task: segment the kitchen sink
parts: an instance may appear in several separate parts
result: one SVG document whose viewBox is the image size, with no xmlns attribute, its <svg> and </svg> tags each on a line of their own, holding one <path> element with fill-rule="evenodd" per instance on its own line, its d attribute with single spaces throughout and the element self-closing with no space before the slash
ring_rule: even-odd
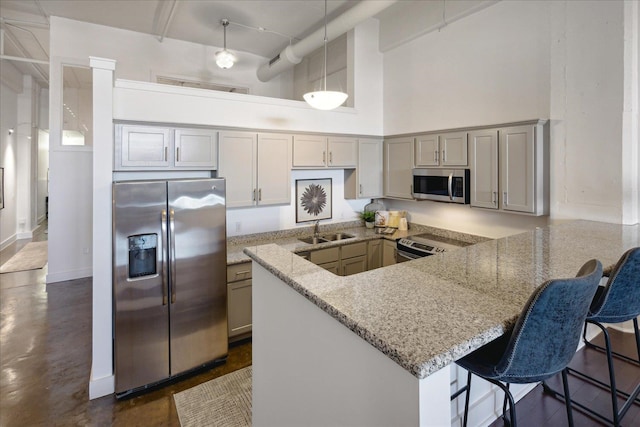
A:
<svg viewBox="0 0 640 427">
<path fill-rule="evenodd" d="M 332 234 L 327 234 L 316 237 L 312 236 L 307 237 L 303 238 L 299 238 L 299 240 L 305 243 L 312 244 L 317 244 L 329 242 L 354 238 L 355 236 L 350 234 L 344 233 L 336 233 Z"/>
<path fill-rule="evenodd" d="M 333 241 L 354 238 L 355 236 L 345 233 L 334 233 L 336 234 L 332 234 L 324 235 L 320 236 L 321 239 L 325 239 L 327 241 Z"/>
<path fill-rule="evenodd" d="M 326 243 L 329 240 L 326 240 L 320 237 L 315 237 L 311 236 L 309 237 L 301 238 L 297 239 L 305 243 L 312 244 Z"/>
</svg>

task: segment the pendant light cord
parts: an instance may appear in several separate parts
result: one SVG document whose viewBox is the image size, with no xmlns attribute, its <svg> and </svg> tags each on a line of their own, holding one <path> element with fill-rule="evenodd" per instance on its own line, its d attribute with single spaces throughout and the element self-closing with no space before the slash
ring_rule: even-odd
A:
<svg viewBox="0 0 640 427">
<path fill-rule="evenodd" d="M 324 90 L 326 93 L 327 89 L 327 0 L 325 0 L 324 23 L 324 78 Z"/>
</svg>

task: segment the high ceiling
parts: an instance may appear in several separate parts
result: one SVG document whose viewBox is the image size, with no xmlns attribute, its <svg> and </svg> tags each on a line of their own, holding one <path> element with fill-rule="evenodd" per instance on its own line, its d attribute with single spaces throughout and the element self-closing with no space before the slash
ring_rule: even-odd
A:
<svg viewBox="0 0 640 427">
<path fill-rule="evenodd" d="M 227 29 L 227 45 L 229 49 L 248 52 L 267 58 L 273 57 L 292 41 L 300 40 L 324 24 L 324 0 L 108 0 L 1 0 L 0 5 L 0 25 L 4 32 L 4 55 L 49 61 L 49 16 L 56 16 L 145 33 L 152 35 L 160 42 L 164 37 L 213 46 L 223 46 L 223 34 L 222 19 L 227 18 L 232 22 Z M 11 61 L 22 73 L 34 75 L 40 84 L 48 85 L 48 65 Z M 329 0 L 327 8 L 329 20 L 354 6 L 358 0 Z"/>
</svg>

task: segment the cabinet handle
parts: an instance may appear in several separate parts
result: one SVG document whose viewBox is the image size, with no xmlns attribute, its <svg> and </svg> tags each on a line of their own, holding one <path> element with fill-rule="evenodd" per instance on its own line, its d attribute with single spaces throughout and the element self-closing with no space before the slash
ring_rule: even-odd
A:
<svg viewBox="0 0 640 427">
<path fill-rule="evenodd" d="M 497 204 L 497 192 L 493 191 L 495 192 L 492 192 L 492 204 L 495 205 Z"/>
<path fill-rule="evenodd" d="M 252 195 L 252 199 L 255 203 L 256 199 L 256 189 L 255 189 L 251 192 L 253 193 Z"/>
<path fill-rule="evenodd" d="M 362 184 L 360 184 L 359 187 L 359 193 L 362 194 Z"/>
<path fill-rule="evenodd" d="M 332 152 L 329 152 L 329 163 L 332 164 Z"/>
<path fill-rule="evenodd" d="M 176 147 L 176 162 L 179 162 L 180 158 L 180 152 L 179 147 Z"/>
<path fill-rule="evenodd" d="M 166 145 L 164 148 L 164 152 L 163 161 L 167 162 L 168 152 L 168 148 Z"/>
<path fill-rule="evenodd" d="M 244 271 L 239 271 L 235 273 L 236 278 L 237 277 L 241 275 L 245 275 L 250 273 L 252 271 L 248 270 L 242 270 Z"/>
<path fill-rule="evenodd" d="M 438 158 L 438 150 L 434 150 L 434 162 L 436 162 L 437 164 Z"/>
<path fill-rule="evenodd" d="M 442 151 L 442 161 L 443 163 L 446 162 L 446 154 L 444 148 Z"/>
<path fill-rule="evenodd" d="M 503 192 L 503 206 L 505 206 L 506 207 L 508 203 L 508 194 L 505 190 L 505 192 Z"/>
<path fill-rule="evenodd" d="M 323 164 L 326 164 L 326 151 L 323 151 Z"/>
<path fill-rule="evenodd" d="M 261 201 L 261 189 L 262 188 L 258 189 L 258 201 Z"/>
</svg>

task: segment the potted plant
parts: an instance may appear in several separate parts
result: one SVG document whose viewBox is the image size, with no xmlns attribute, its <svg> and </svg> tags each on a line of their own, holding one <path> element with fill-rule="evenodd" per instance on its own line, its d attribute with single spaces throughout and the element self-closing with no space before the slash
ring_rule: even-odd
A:
<svg viewBox="0 0 640 427">
<path fill-rule="evenodd" d="M 361 211 L 363 212 L 359 212 L 359 218 L 363 220 L 365 222 L 365 226 L 368 228 L 373 228 L 374 226 L 375 216 L 375 212 L 373 211 Z"/>
</svg>

